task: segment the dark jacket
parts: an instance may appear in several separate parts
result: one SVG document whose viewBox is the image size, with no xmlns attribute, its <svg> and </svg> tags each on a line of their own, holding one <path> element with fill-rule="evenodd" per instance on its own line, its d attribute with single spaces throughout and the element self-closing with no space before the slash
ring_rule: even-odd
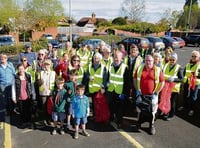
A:
<svg viewBox="0 0 200 148">
<path fill-rule="evenodd" d="M 29 99 L 30 97 L 31 99 L 32 92 L 31 77 L 31 75 L 27 73 L 25 73 L 25 77 L 27 85 L 26 91 Z M 18 72 L 15 76 L 15 86 L 16 94 L 16 98 L 19 99 L 21 87 L 21 81 L 19 77 L 19 76 Z"/>
<path fill-rule="evenodd" d="M 67 93 L 66 89 L 63 88 L 63 89 L 58 92 L 58 90 L 54 90 L 53 93 L 53 98 L 54 106 L 53 111 L 56 112 L 61 112 L 65 113 L 65 109 L 67 97 Z M 59 102 L 57 102 L 56 97 L 59 92 L 59 97 L 60 95 L 59 99 Z"/>
</svg>

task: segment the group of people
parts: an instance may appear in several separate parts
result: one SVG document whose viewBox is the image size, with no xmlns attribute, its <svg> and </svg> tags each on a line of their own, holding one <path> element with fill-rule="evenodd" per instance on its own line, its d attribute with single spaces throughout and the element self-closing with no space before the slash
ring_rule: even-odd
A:
<svg viewBox="0 0 200 148">
<path fill-rule="evenodd" d="M 175 115 L 176 105 L 176 99 L 180 92 L 181 84 L 184 84 L 184 106 L 179 108 L 180 110 L 184 107 L 188 109 L 188 113 L 191 117 L 194 113 L 194 105 L 197 98 L 200 82 L 200 55 L 199 51 L 193 51 L 190 62 L 183 69 L 177 62 L 178 56 L 171 48 L 167 48 L 163 57 L 158 51 L 150 53 L 140 56 L 140 50 L 136 45 L 132 44 L 128 52 L 123 45 L 113 49 L 104 42 L 101 42 L 99 46 L 94 48 L 92 45 L 87 46 L 83 44 L 81 48 L 77 49 L 73 49 L 68 41 L 65 49 L 57 49 L 52 47 L 52 44 L 48 44 L 46 49 L 40 49 L 37 53 L 32 51 L 31 44 L 25 44 L 25 52 L 19 54 L 18 66 L 15 69 L 12 63 L 7 60 L 7 55 L 2 53 L 0 57 L 1 61 L 0 70 L 0 121 L 4 121 L 5 114 L 10 114 L 13 110 L 21 115 L 22 122 L 22 126 L 31 126 L 33 110 L 32 111 L 33 102 L 37 104 L 37 111 L 44 121 L 45 126 L 53 121 L 53 126 L 52 135 L 58 133 L 63 134 L 70 129 L 72 118 L 75 127 L 74 138 L 77 139 L 79 135 L 79 126 L 80 124 L 84 136 L 91 136 L 86 130 L 87 117 L 90 115 L 94 120 L 96 117 L 94 103 L 96 94 L 100 92 L 105 94 L 110 113 L 110 117 L 109 121 L 115 121 L 118 128 L 122 128 L 124 112 L 126 108 L 127 100 L 132 97 L 136 108 L 139 96 L 150 96 L 152 118 L 149 125 L 149 130 L 150 134 L 155 134 L 155 126 L 154 124 L 157 113 L 164 114 L 168 121 Z M 165 88 L 166 83 L 171 89 L 169 95 L 171 102 L 169 111 L 165 112 L 158 106 L 163 97 L 162 92 Z M 137 108 L 138 114 L 138 121 L 137 128 L 141 128 L 141 110 Z M 92 107 L 90 108 L 90 102 L 88 97 L 92 97 Z M 91 116 L 90 109 L 93 111 Z"/>
</svg>

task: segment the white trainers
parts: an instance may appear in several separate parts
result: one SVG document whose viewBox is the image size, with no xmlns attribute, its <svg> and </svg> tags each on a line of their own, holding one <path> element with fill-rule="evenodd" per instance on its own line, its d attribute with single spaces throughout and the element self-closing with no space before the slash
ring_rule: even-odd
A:
<svg viewBox="0 0 200 148">
<path fill-rule="evenodd" d="M 194 115 L 194 111 L 192 110 L 190 110 L 188 114 L 188 116 L 193 116 Z"/>
<path fill-rule="evenodd" d="M 185 108 L 182 106 L 178 108 L 178 111 L 181 111 Z"/>
</svg>

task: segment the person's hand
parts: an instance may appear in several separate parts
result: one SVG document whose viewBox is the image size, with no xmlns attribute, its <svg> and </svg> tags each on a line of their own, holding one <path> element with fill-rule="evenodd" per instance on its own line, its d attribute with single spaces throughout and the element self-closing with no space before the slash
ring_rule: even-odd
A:
<svg viewBox="0 0 200 148">
<path fill-rule="evenodd" d="M 136 96 L 140 96 L 141 95 L 141 91 L 139 90 L 136 91 Z"/>
<path fill-rule="evenodd" d="M 120 100 L 124 100 L 126 96 L 125 94 L 120 94 L 119 97 Z"/>
<path fill-rule="evenodd" d="M 104 94 L 105 93 L 105 89 L 101 88 L 101 94 Z"/>
<path fill-rule="evenodd" d="M 158 94 L 157 93 L 153 93 L 152 96 L 152 100 L 156 99 L 158 96 Z"/>
<path fill-rule="evenodd" d="M 169 83 L 170 82 L 173 82 L 175 80 L 173 79 L 175 78 L 172 77 L 168 78 Z"/>
<path fill-rule="evenodd" d="M 94 77 L 92 76 L 89 77 L 90 81 L 94 81 Z"/>
<path fill-rule="evenodd" d="M 72 90 L 70 89 L 69 88 L 67 92 L 70 96 L 72 94 Z"/>
</svg>

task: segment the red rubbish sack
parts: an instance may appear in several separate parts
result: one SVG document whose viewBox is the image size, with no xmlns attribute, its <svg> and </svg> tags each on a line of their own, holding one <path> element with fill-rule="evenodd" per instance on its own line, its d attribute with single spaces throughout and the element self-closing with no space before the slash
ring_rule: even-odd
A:
<svg viewBox="0 0 200 148">
<path fill-rule="evenodd" d="M 106 98 L 105 94 L 102 94 L 100 90 L 99 93 L 98 91 L 94 97 L 94 106 L 95 118 L 95 122 L 101 122 L 105 123 L 109 122 L 110 116 L 110 112 Z"/>
<path fill-rule="evenodd" d="M 168 114 L 171 109 L 171 103 L 170 99 L 171 97 L 172 91 L 176 83 L 165 81 L 165 84 L 160 94 L 160 101 L 158 106 L 161 111 L 165 114 Z"/>
<path fill-rule="evenodd" d="M 53 99 L 52 97 L 49 97 L 47 101 L 47 113 L 50 115 L 52 115 L 53 109 L 53 104 L 54 106 Z"/>
</svg>

